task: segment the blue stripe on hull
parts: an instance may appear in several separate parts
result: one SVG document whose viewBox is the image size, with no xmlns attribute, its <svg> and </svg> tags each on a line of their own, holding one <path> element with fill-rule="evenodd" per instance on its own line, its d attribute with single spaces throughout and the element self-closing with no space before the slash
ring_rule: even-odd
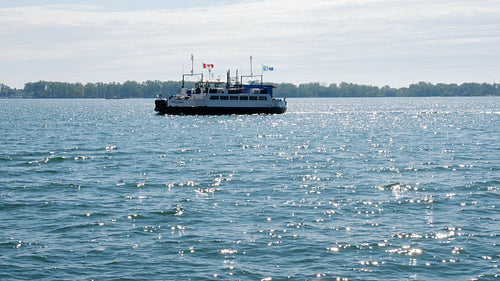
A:
<svg viewBox="0 0 500 281">
<path fill-rule="evenodd" d="M 185 115 L 217 115 L 240 114 L 281 114 L 285 112 L 287 108 L 275 107 L 205 107 L 207 106 L 199 107 L 176 107 L 166 106 L 166 102 L 161 100 L 156 100 L 155 103 L 156 105 L 155 110 L 160 114 Z"/>
</svg>

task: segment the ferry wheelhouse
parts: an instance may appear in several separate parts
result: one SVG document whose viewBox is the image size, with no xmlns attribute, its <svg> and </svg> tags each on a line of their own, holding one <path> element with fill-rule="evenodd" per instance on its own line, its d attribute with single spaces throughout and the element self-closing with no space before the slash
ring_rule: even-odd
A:
<svg viewBox="0 0 500 281">
<path fill-rule="evenodd" d="M 282 99 L 273 97 L 273 85 L 263 83 L 263 75 L 242 76 L 240 81 L 237 74 L 234 79 L 230 77 L 230 71 L 227 71 L 227 82 L 203 80 L 203 73 L 197 74 L 184 74 L 182 78 L 182 86 L 178 94 L 172 95 L 166 98 L 160 96 L 155 101 L 155 110 L 160 114 L 187 115 L 212 115 L 235 114 L 280 114 L 285 112 L 287 107 L 287 103 L 285 98 Z M 185 85 L 186 78 L 191 78 L 198 75 L 200 79 L 193 87 L 189 88 Z M 244 80 L 251 81 L 244 84 Z"/>
</svg>

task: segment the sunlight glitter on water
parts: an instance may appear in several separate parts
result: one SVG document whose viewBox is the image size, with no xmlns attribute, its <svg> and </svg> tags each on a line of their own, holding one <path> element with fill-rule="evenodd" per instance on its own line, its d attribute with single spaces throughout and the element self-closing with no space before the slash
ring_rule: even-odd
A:
<svg viewBox="0 0 500 281">
<path fill-rule="evenodd" d="M 1 123 L 6 134 L 1 147 L 0 172 L 5 183 L 0 188 L 0 208 L 4 230 L 0 235 L 0 247 L 5 258 L 1 264 L 0 279 L 23 276 L 27 279 L 79 279 L 127 278 L 138 275 L 153 280 L 177 279 L 306 280 L 406 279 L 434 280 L 494 278 L 500 256 L 495 253 L 499 218 L 496 212 L 500 182 L 497 166 L 499 116 L 480 112 L 498 112 L 498 101 L 439 99 L 343 99 L 303 100 L 290 100 L 290 111 L 281 116 L 156 116 L 151 113 L 151 101 L 116 101 L 128 109 L 126 113 L 96 101 L 86 101 L 90 106 L 79 114 L 59 113 L 53 123 L 40 106 L 32 108 L 43 118 L 33 119 L 29 115 L 18 116 L 23 128 L 31 127 L 37 130 L 10 130 Z M 5 117 L 20 113 L 13 109 Z M 54 105 L 63 101 L 47 101 Z"/>
</svg>

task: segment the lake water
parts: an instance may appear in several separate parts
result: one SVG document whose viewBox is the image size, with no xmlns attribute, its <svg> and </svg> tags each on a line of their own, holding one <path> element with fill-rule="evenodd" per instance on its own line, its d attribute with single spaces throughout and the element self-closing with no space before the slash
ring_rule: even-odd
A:
<svg viewBox="0 0 500 281">
<path fill-rule="evenodd" d="M 368 98 L 346 99 L 288 99 L 289 109 L 284 115 L 218 116 L 160 116 L 155 114 L 153 99 L 99 100 L 0 100 L 0 280 L 380 280 L 494 280 L 500 278 L 500 97 L 479 97 L 474 98 Z"/>
</svg>

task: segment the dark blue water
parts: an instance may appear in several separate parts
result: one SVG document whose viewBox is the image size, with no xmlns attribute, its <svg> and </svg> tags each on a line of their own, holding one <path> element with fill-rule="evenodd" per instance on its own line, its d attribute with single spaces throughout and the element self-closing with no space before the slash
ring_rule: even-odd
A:
<svg viewBox="0 0 500 281">
<path fill-rule="evenodd" d="M 158 116 L 153 113 L 154 100 L 0 100 L 0 280 L 335 280 L 491 280 L 499 278 L 500 243 L 500 97 L 462 98 L 289 99 L 289 111 L 283 115 L 223 116 Z"/>
</svg>

